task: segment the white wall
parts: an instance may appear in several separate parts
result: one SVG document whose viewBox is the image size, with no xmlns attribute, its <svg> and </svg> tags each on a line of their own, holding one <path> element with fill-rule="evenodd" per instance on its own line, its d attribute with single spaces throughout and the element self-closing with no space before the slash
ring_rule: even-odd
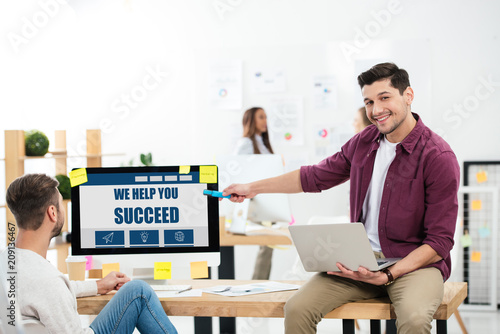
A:
<svg viewBox="0 0 500 334">
<path fill-rule="evenodd" d="M 421 1 L 417 2 L 379 1 L 266 1 L 262 0 L 126 1 L 73 0 L 64 5 L 55 0 L 1 2 L 0 19 L 2 26 L 0 75 L 2 129 L 40 129 L 50 135 L 54 129 L 67 129 L 69 151 L 81 152 L 84 128 L 103 128 L 103 149 L 105 153 L 124 152 L 124 156 L 104 159 L 107 165 L 120 165 L 144 152 L 152 152 L 155 164 L 211 163 L 216 155 L 230 153 L 242 110 L 213 110 L 208 107 L 206 88 L 206 64 L 212 59 L 241 59 L 243 63 L 243 106 L 264 105 L 271 96 L 251 93 L 248 79 L 254 68 L 283 68 L 287 77 L 287 94 L 304 96 L 304 123 L 305 145 L 297 147 L 275 146 L 276 151 L 289 157 L 306 157 L 309 163 L 316 163 L 312 126 L 322 122 L 350 123 L 359 104 L 355 79 L 360 65 L 375 60 L 391 60 L 408 70 L 416 93 L 413 110 L 421 114 L 425 123 L 443 135 L 455 151 L 459 160 L 499 160 L 500 125 L 500 50 L 498 14 L 500 5 L 499 1 Z M 347 184 L 319 195 L 293 195 L 292 202 L 297 222 L 305 222 L 312 214 L 343 215 L 347 213 Z M 335 75 L 338 83 L 338 109 L 318 111 L 311 108 L 311 76 L 317 74 Z M 144 99 L 127 107 L 124 100 L 153 70 L 158 81 L 151 81 Z M 356 53 L 346 57 L 346 43 L 356 47 Z M 27 171 L 43 169 L 51 170 L 51 166 L 27 166 Z M 83 160 L 71 160 L 71 167 L 81 165 Z M 360 30 L 372 36 L 363 38 Z"/>
</svg>

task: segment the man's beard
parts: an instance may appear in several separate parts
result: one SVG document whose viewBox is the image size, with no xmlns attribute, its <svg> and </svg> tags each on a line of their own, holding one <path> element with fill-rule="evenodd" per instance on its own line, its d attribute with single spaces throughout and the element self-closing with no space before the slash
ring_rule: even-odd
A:
<svg viewBox="0 0 500 334">
<path fill-rule="evenodd" d="M 58 211 L 58 217 L 56 225 L 52 231 L 52 237 L 54 237 L 58 236 L 61 232 L 64 225 L 64 218 L 62 214 L 62 212 Z"/>
</svg>

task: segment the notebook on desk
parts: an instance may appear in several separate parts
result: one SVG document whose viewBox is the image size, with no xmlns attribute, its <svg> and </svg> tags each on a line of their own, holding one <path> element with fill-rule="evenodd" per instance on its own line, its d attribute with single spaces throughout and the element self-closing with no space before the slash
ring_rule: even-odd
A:
<svg viewBox="0 0 500 334">
<path fill-rule="evenodd" d="M 390 266 L 401 259 L 399 258 L 393 258 L 377 259 L 374 254 L 364 227 L 362 223 L 348 223 L 346 224 L 297 225 L 293 225 L 289 227 L 290 232 L 300 258 L 305 270 L 309 272 L 317 272 L 340 271 L 335 263 L 340 263 L 348 269 L 355 271 L 361 266 L 371 271 L 377 271 Z"/>
</svg>

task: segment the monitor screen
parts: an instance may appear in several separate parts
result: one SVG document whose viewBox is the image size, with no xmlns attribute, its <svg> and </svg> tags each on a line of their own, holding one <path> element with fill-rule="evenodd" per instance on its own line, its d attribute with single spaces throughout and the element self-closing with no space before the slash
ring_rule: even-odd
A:
<svg viewBox="0 0 500 334">
<path fill-rule="evenodd" d="M 81 255 L 107 256 L 108 260 L 112 261 L 113 257 L 119 262 L 135 261 L 135 267 L 149 266 L 155 261 L 169 261 L 175 259 L 175 255 L 189 255 L 186 260 L 202 260 L 210 254 L 217 254 L 215 260 L 209 260 L 209 265 L 218 265 L 219 253 L 219 226 L 218 199 L 203 195 L 203 190 L 218 190 L 217 166 L 169 166 L 167 167 L 140 167 L 86 168 L 87 181 L 72 188 L 72 255 Z"/>
<path fill-rule="evenodd" d="M 229 155 L 217 157 L 217 164 L 219 167 L 220 188 L 223 189 L 233 183 L 246 183 L 277 176 L 282 175 L 284 171 L 283 161 L 281 156 L 272 154 L 253 154 L 251 155 Z M 292 220 L 288 194 L 274 193 L 276 194 L 259 194 L 249 201 L 248 213 L 247 219 L 254 222 L 271 221 L 269 222 L 289 222 Z M 221 215 L 228 217 L 232 216 L 235 204 L 229 201 L 224 200 L 220 203 Z"/>
</svg>

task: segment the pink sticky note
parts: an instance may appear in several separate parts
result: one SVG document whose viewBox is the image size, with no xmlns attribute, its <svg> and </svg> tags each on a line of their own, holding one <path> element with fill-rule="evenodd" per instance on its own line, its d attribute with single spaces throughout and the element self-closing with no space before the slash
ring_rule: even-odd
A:
<svg viewBox="0 0 500 334">
<path fill-rule="evenodd" d="M 92 268 L 92 256 L 85 256 L 86 260 L 86 266 L 85 270 L 91 270 Z"/>
</svg>

